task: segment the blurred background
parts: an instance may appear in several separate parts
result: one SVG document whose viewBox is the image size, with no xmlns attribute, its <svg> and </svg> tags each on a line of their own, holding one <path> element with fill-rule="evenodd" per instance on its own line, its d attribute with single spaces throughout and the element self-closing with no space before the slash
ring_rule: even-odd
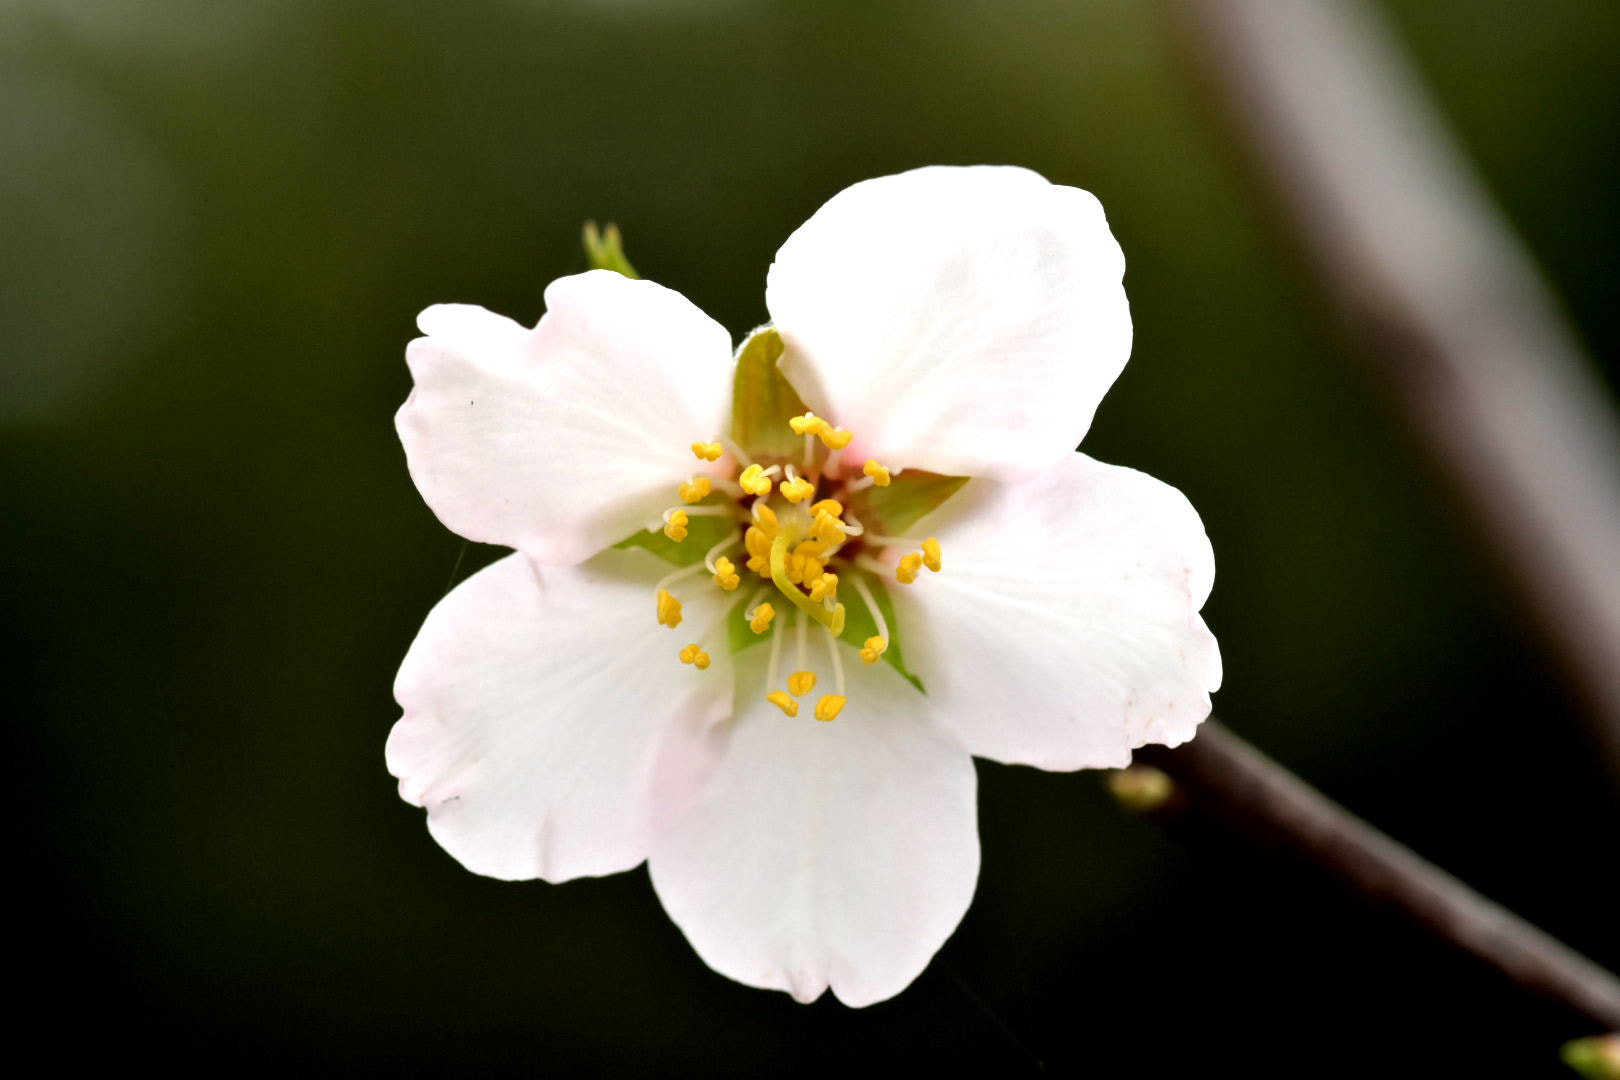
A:
<svg viewBox="0 0 1620 1080">
<path fill-rule="evenodd" d="M 1116 807 L 1098 778 L 980 764 L 983 871 L 974 907 L 928 971 L 897 1000 L 860 1011 L 743 988 L 707 970 L 659 908 L 643 871 L 560 886 L 497 883 L 468 874 L 436 846 L 383 767 L 394 670 L 462 550 L 413 491 L 393 429 L 416 311 L 437 301 L 475 302 L 533 324 L 549 279 L 586 268 L 577 237 L 584 218 L 618 221 L 640 272 L 681 291 L 739 335 L 764 319 L 763 274 L 787 233 L 849 182 L 929 163 L 1016 162 L 1099 195 L 1126 254 L 1137 343 L 1084 448 L 1180 486 L 1204 516 L 1220 571 L 1206 615 L 1227 661 L 1216 713 L 1239 733 L 1404 842 L 1611 968 L 1620 962 L 1612 896 L 1593 883 L 1614 854 L 1617 802 L 1580 713 L 1453 494 L 1355 356 L 1164 5 L 1121 0 L 460 0 L 3 0 L 0 7 L 0 481 L 8 525 L 0 551 L 11 768 L 22 1020 L 61 1056 L 192 1065 L 579 1074 L 802 1074 L 967 1062 L 1008 1074 L 1170 1075 L 1225 1062 L 1255 1076 L 1383 1070 L 1557 1076 L 1556 1044 L 1591 1028 L 1291 862 L 1213 830 L 1161 829 Z M 1599 0 L 1388 0 L 1383 6 L 1486 183 L 1549 278 L 1611 391 L 1616 387 L 1620 9 Z M 458 579 L 500 553 L 478 548 L 454 572 Z"/>
</svg>

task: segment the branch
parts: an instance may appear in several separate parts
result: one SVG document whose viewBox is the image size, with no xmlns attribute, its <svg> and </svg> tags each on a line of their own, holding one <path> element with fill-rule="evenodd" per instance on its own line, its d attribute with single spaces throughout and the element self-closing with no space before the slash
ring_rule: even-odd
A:
<svg viewBox="0 0 1620 1080">
<path fill-rule="evenodd" d="M 1135 752 L 1136 761 L 1162 769 L 1198 804 L 1243 826 L 1256 826 L 1278 837 L 1366 897 L 1398 909 L 1439 937 L 1491 964 L 1526 989 L 1562 1003 L 1611 1030 L 1620 1029 L 1620 979 L 1349 813 L 1213 720 L 1204 723 L 1194 741 L 1177 748 L 1145 747 Z"/>
<path fill-rule="evenodd" d="M 1472 508 L 1492 547 L 1597 722 L 1597 745 L 1620 774 L 1620 433 L 1604 387 L 1580 353 L 1536 271 L 1483 191 L 1376 13 L 1358 0 L 1279 3 L 1268 0 L 1181 0 L 1178 7 L 1231 111 L 1293 220 L 1332 298 L 1365 339 L 1372 372 L 1394 390 L 1413 425 Z"/>
</svg>

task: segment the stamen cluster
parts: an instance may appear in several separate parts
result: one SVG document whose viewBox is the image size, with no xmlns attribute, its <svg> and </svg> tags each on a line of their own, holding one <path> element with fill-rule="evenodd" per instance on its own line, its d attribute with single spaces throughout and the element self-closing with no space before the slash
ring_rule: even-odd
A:
<svg viewBox="0 0 1620 1080">
<path fill-rule="evenodd" d="M 712 661 L 704 643 L 717 639 L 729 617 L 743 620 L 752 634 L 772 637 L 765 699 L 791 718 L 798 715 L 800 700 L 814 691 L 818 676 L 806 658 L 808 624 L 815 622 L 825 643 L 835 691 L 820 696 L 812 713 L 820 722 L 836 719 L 848 701 L 837 639 L 845 632 L 846 608 L 837 598 L 841 584 L 852 585 L 871 614 L 878 632 L 866 638 L 857 652 L 864 664 L 876 664 L 890 648 L 893 636 L 881 609 L 860 571 L 894 576 L 898 584 L 913 584 L 921 566 L 938 573 L 942 566 L 939 540 L 883 537 L 870 533 L 848 508 L 848 498 L 870 487 L 889 487 L 895 473 L 876 460 L 866 460 L 858 477 L 843 478 L 841 456 L 854 434 L 808 412 L 787 421 L 794 434 L 805 437 L 801 463 L 754 463 L 742 448 L 726 439 L 692 442 L 691 451 L 700 461 L 717 462 L 729 451 L 737 471 L 734 477 L 697 474 L 677 487 L 681 505 L 669 508 L 651 528 L 677 543 L 686 541 L 693 516 L 719 516 L 736 520 L 738 530 L 714 545 L 700 562 L 671 574 L 655 587 L 658 624 L 675 629 L 682 622 L 682 605 L 668 587 L 706 570 L 715 586 L 728 593 L 740 588 L 745 573 L 760 582 L 753 595 L 679 652 L 680 662 L 705 671 Z M 794 606 L 795 669 L 782 684 L 778 680 L 786 623 L 766 596 L 773 589 Z M 916 548 L 890 567 L 869 552 L 893 546 Z M 722 503 L 703 503 L 717 490 L 728 497 Z M 742 568 L 729 556 L 741 547 Z"/>
</svg>

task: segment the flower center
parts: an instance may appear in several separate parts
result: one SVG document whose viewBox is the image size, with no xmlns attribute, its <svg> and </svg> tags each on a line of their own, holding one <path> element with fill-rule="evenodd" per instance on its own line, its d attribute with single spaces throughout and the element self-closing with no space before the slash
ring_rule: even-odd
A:
<svg viewBox="0 0 1620 1080">
<path fill-rule="evenodd" d="M 941 571 L 939 540 L 879 536 L 870 531 L 851 509 L 869 488 L 889 488 L 896 472 L 874 460 L 867 460 L 858 475 L 845 476 L 842 455 L 854 434 L 808 412 L 787 421 L 793 434 L 804 437 L 799 460 L 766 465 L 753 461 L 741 447 L 724 439 L 691 443 L 691 451 L 700 461 L 717 462 L 729 451 L 735 475 L 699 474 L 678 486 L 679 504 L 667 509 L 653 528 L 675 543 L 686 542 L 694 516 L 715 517 L 736 522 L 696 563 L 667 576 L 655 586 L 658 624 L 675 629 L 682 621 L 682 604 L 671 588 L 706 571 L 711 585 L 729 593 L 749 582 L 755 586 L 748 598 L 679 652 L 679 661 L 701 671 L 710 667 L 710 650 L 731 641 L 734 652 L 741 633 L 770 638 L 766 700 L 790 717 L 797 717 L 801 699 L 814 692 L 819 676 L 807 656 L 810 633 L 824 638 L 832 691 L 818 698 L 812 715 L 821 722 L 836 719 L 847 703 L 845 676 L 837 641 L 845 633 L 848 614 L 838 590 L 848 586 L 858 597 L 876 632 L 864 638 L 858 652 L 863 664 L 879 663 L 894 642 L 893 632 L 866 574 L 892 575 L 899 584 L 912 585 L 921 567 Z M 792 630 L 795 670 L 779 682 L 785 637 Z M 911 548 L 895 566 L 882 562 L 873 552 L 892 547 Z"/>
</svg>

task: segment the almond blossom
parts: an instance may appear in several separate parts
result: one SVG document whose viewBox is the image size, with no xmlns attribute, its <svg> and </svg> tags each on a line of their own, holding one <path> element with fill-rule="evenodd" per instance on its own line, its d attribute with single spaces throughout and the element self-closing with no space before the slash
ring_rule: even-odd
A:
<svg viewBox="0 0 1620 1080">
<path fill-rule="evenodd" d="M 766 280 L 770 322 L 734 350 L 728 332 L 675 291 L 601 269 L 553 281 L 534 329 L 470 305 L 428 307 L 406 354 L 416 385 L 396 420 L 414 482 L 442 523 L 462 536 L 515 549 L 453 590 L 430 612 L 397 677 L 402 710 L 386 754 L 404 799 L 427 809 L 431 835 L 469 870 L 497 878 L 563 881 L 647 864 L 660 901 L 706 963 L 732 979 L 813 1000 L 828 988 L 850 1006 L 885 1000 L 913 981 L 966 913 L 980 868 L 973 756 L 1058 770 L 1125 766 L 1134 747 L 1191 739 L 1222 676 L 1217 645 L 1198 614 L 1213 583 L 1213 556 L 1198 515 L 1174 487 L 1075 451 L 1131 347 L 1122 257 L 1096 198 L 1017 167 L 927 168 L 856 184 L 830 200 L 783 244 Z"/>
</svg>

